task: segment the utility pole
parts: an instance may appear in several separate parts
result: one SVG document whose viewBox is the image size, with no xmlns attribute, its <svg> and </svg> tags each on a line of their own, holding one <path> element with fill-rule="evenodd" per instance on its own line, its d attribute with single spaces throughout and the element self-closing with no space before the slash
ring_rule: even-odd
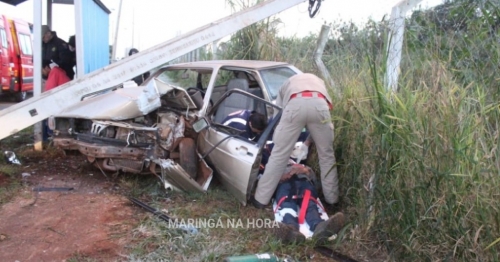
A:
<svg viewBox="0 0 500 262">
<path fill-rule="evenodd" d="M 79 78 L 64 84 L 25 101 L 18 103 L 0 111 L 0 139 L 10 136 L 51 116 L 58 115 L 66 108 L 80 102 L 82 97 L 86 94 L 93 93 L 121 84 L 135 76 L 158 67 L 189 52 L 244 28 L 248 26 L 306 1 L 307 0 L 265 0 L 256 5 L 198 28 L 180 36 L 154 46 L 137 54 L 111 64 L 99 70 L 95 70 Z M 39 37 L 39 43 L 41 51 L 41 31 L 37 33 Z M 37 3 L 42 1 L 33 1 Z M 41 69 L 41 60 L 39 65 Z"/>
<path fill-rule="evenodd" d="M 135 6 L 133 6 L 132 11 L 132 43 L 131 47 L 133 48 L 136 47 L 135 44 L 135 40 L 134 36 L 135 30 Z"/>
<path fill-rule="evenodd" d="M 43 6 L 42 1 L 34 1 L 33 6 L 33 22 L 34 26 L 33 30 L 34 36 L 34 57 L 33 55 L 34 68 L 39 70 L 33 70 L 34 81 L 33 94 L 33 98 L 41 96 L 42 92 L 42 54 L 41 48 L 42 46 L 42 38 L 41 34 L 42 18 L 43 17 L 42 10 Z M 42 122 L 38 122 L 34 124 L 34 151 L 43 151 L 43 126 Z M 48 6 L 52 4 L 47 2 L 47 17 L 48 25 L 51 26 L 51 18 L 52 13 Z M 3 124 L 1 128 L 4 128 Z"/>
<path fill-rule="evenodd" d="M 112 55 L 112 62 L 116 61 L 116 55 L 117 45 L 118 35 L 120 20 L 121 13 L 123 0 L 120 0 L 120 2 L 117 17 L 115 33 L 113 46 Z"/>
</svg>

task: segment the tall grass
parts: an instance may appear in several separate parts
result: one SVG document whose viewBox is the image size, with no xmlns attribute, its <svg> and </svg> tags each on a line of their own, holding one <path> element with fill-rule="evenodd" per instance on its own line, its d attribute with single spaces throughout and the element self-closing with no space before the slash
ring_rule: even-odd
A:
<svg viewBox="0 0 500 262">
<path fill-rule="evenodd" d="M 361 189 L 359 180 L 368 185 L 369 177 L 375 176 L 375 222 L 371 230 L 396 258 L 429 261 L 459 259 L 466 261 L 473 259 L 498 260 L 497 248 L 485 250 L 500 234 L 498 223 L 498 210 L 500 206 L 496 200 L 498 193 L 498 104 L 486 104 L 484 90 L 479 86 L 460 87 L 449 83 L 439 91 L 424 89 L 412 91 L 408 87 L 391 96 L 379 88 L 376 95 L 368 98 L 372 103 L 341 101 L 353 113 L 348 122 L 342 121 L 340 132 L 349 134 L 337 136 L 348 138 L 348 146 L 353 148 L 343 156 L 345 165 L 342 174 L 349 174 L 344 179 L 343 187 Z M 356 199 L 361 210 L 366 209 L 369 195 L 361 190 L 351 190 L 346 197 Z"/>
<path fill-rule="evenodd" d="M 418 12 L 408 22 L 398 93 L 388 93 L 381 82 L 385 72 L 386 22 L 369 22 L 362 30 L 349 23 L 332 23 L 334 37 L 328 42 L 323 59 L 336 83 L 344 93 L 342 98 L 334 97 L 335 105 L 332 115 L 335 125 L 335 144 L 340 176 L 343 204 L 354 224 L 358 224 L 366 235 L 378 240 L 396 261 L 500 261 L 500 204 L 498 200 L 500 193 L 500 149 L 499 132 L 500 110 L 498 82 L 500 12 L 495 1 L 467 1 L 457 0 L 438 7 L 435 12 Z M 287 61 L 307 72 L 316 72 L 311 59 L 316 35 L 301 39 L 278 39 L 282 53 L 277 56 L 260 55 L 257 59 Z M 235 53 L 227 53 L 230 58 L 239 58 Z"/>
<path fill-rule="evenodd" d="M 365 59 L 358 59 L 359 71 L 354 75 L 349 67 L 338 66 L 332 76 L 351 74 L 349 81 L 336 80 L 344 85 L 345 98 L 336 101 L 336 108 L 333 114 L 336 121 L 336 146 L 342 148 L 342 185 L 346 199 L 356 206 L 359 222 L 384 245 L 396 260 L 425 261 L 500 261 L 498 241 L 500 237 L 498 196 L 500 183 L 499 136 L 500 103 L 492 97 L 499 91 L 492 88 L 491 71 L 495 69 L 488 65 L 499 63 L 495 55 L 477 66 L 462 67 L 457 70 L 457 60 L 470 58 L 470 52 L 463 53 L 463 45 L 477 40 L 459 41 L 447 41 L 448 56 L 442 56 L 442 42 L 438 41 L 416 48 L 407 42 L 406 59 L 400 81 L 400 91 L 395 94 L 386 92 L 381 83 L 384 55 L 383 49 L 376 50 L 376 35 L 368 38 L 356 38 L 367 43 Z M 376 184 L 373 202 L 367 189 L 370 182 Z M 368 219 L 368 205 L 373 203 L 374 221 Z M 474 45 L 470 49 L 485 53 L 484 45 Z M 444 40 L 440 34 L 435 40 Z"/>
</svg>

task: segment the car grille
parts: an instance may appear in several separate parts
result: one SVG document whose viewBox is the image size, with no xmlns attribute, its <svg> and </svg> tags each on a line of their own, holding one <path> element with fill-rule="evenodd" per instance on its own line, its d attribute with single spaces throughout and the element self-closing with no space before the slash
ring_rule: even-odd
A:
<svg viewBox="0 0 500 262">
<path fill-rule="evenodd" d="M 109 125 L 105 125 L 98 123 L 93 122 L 92 125 L 91 129 L 91 133 L 95 135 L 99 135 L 101 131 L 102 131 Z"/>
</svg>

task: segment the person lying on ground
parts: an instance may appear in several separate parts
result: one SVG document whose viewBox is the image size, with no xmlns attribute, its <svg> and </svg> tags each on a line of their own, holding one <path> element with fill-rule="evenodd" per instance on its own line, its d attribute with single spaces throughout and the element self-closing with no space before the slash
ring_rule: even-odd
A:
<svg viewBox="0 0 500 262">
<path fill-rule="evenodd" d="M 319 200 L 315 182 L 315 175 L 311 168 L 297 163 L 290 159 L 285 171 L 282 175 L 275 194 L 274 200 L 276 204 L 274 212 L 279 212 L 279 217 L 283 217 L 279 227 L 274 232 L 275 236 L 283 243 L 287 244 L 304 242 L 306 238 L 301 229 L 302 225 L 307 232 L 313 232 L 312 237 L 313 241 L 319 244 L 324 243 L 331 236 L 338 233 L 343 227 L 345 222 L 344 214 L 340 212 L 336 213 L 327 220 L 323 219 L 321 213 L 327 214 Z"/>
</svg>

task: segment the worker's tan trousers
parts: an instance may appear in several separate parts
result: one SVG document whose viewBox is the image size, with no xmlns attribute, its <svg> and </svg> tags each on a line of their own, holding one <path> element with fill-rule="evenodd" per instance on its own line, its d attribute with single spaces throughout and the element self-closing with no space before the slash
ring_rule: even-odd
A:
<svg viewBox="0 0 500 262">
<path fill-rule="evenodd" d="M 321 184 L 326 203 L 333 204 L 338 202 L 339 193 L 337 169 L 335 165 L 335 159 L 333 146 L 334 134 L 333 126 L 328 105 L 325 99 L 316 97 L 298 97 L 290 100 L 286 105 L 279 123 L 274 132 L 273 138 L 274 146 L 264 172 L 258 183 L 255 194 L 255 199 L 262 204 L 268 204 L 274 192 L 285 169 L 292 151 L 301 132 L 304 127 L 309 131 L 315 143 L 318 153 L 319 161 L 321 172 Z"/>
</svg>

